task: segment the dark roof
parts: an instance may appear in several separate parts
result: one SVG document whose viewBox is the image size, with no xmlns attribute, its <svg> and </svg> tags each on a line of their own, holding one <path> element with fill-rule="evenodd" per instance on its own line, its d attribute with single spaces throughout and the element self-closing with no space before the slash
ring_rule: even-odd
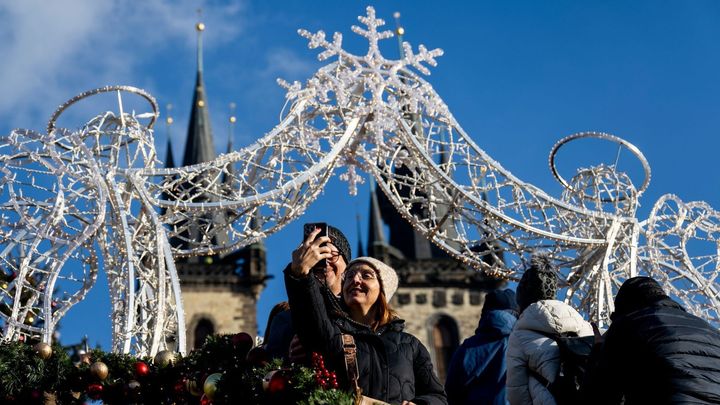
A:
<svg viewBox="0 0 720 405">
<path fill-rule="evenodd" d="M 168 168 L 176 168 L 175 164 L 174 155 L 172 150 L 172 146 L 169 134 L 168 133 L 167 146 L 165 158 L 165 167 Z"/>
<path fill-rule="evenodd" d="M 377 187 L 374 186 L 374 183 L 371 179 L 370 188 L 370 205 L 369 214 L 368 237 L 367 245 L 368 249 L 368 254 L 372 254 L 374 245 L 386 245 L 387 241 L 384 234 L 384 228 L 383 217 L 380 208 L 377 196 Z"/>
<path fill-rule="evenodd" d="M 193 99 L 183 162 L 184 166 L 205 162 L 213 160 L 216 156 L 208 109 L 208 103 L 204 86 L 202 70 L 198 69 L 195 88 Z"/>
</svg>

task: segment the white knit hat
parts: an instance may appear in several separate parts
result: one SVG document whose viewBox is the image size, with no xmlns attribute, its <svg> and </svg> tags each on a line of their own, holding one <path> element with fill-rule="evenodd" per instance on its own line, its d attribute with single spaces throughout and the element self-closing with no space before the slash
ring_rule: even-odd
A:
<svg viewBox="0 0 720 405">
<path fill-rule="evenodd" d="M 394 269 L 381 261 L 371 257 L 357 257 L 348 264 L 348 268 L 354 264 L 360 262 L 367 264 L 375 270 L 377 271 L 384 292 L 387 300 L 389 302 L 396 291 L 398 287 L 399 279 Z"/>
</svg>

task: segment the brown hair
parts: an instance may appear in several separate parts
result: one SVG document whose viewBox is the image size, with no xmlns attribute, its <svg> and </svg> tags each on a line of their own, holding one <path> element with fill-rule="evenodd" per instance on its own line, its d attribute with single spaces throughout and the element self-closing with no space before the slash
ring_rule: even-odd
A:
<svg viewBox="0 0 720 405">
<path fill-rule="evenodd" d="M 381 287 L 378 298 L 376 302 L 373 306 L 376 311 L 376 319 L 371 326 L 374 332 L 380 327 L 390 322 L 397 317 L 396 311 L 392 309 L 387 301 L 381 282 Z"/>
<path fill-rule="evenodd" d="M 269 336 L 270 332 L 271 324 L 275 316 L 280 313 L 290 310 L 290 304 L 286 301 L 282 301 L 274 306 L 271 310 L 267 321 L 265 329 L 264 342 L 269 342 Z"/>
</svg>

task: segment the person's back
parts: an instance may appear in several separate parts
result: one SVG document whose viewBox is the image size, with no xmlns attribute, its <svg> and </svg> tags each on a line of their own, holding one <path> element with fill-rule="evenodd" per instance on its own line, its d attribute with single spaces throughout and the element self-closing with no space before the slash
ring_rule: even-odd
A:
<svg viewBox="0 0 720 405">
<path fill-rule="evenodd" d="M 507 348 L 509 335 L 516 320 L 515 316 L 506 311 L 496 310 L 488 313 L 487 317 L 483 317 L 480 325 L 475 335 L 465 340 L 455 353 L 449 369 L 445 386 L 450 404 L 481 404 L 504 405 L 506 401 L 505 381 L 506 369 L 505 355 Z"/>
<path fill-rule="evenodd" d="M 509 339 L 507 355 L 507 391 L 508 401 L 513 405 L 555 405 L 557 402 L 550 388 L 559 376 L 560 364 L 560 350 L 558 344 L 547 335 L 568 334 L 579 336 L 593 335 L 592 327 L 579 313 L 567 304 L 555 299 L 558 286 L 558 272 L 549 256 L 539 254 L 532 257 L 531 266 L 525 270 L 517 288 L 517 300 L 521 314 Z"/>
<path fill-rule="evenodd" d="M 606 404 L 617 404 L 624 403 L 628 405 L 635 404 L 720 403 L 720 332 L 701 319 L 686 312 L 682 307 L 659 290 L 659 286 L 646 276 L 629 280 L 631 286 L 641 286 L 633 291 L 641 293 L 648 288 L 656 288 L 655 296 L 646 296 L 645 304 L 633 304 L 625 310 L 621 302 L 610 327 L 604 338 L 604 343 L 600 353 L 597 367 L 590 372 L 584 392 L 589 403 Z M 622 298 L 619 291 L 618 298 Z"/>
<path fill-rule="evenodd" d="M 525 309 L 520 316 L 510 337 L 507 355 L 508 370 L 507 381 L 508 401 L 514 405 L 523 405 L 527 404 L 542 405 L 556 405 L 554 395 L 541 379 L 553 383 L 558 375 L 560 367 L 560 350 L 556 342 L 549 338 L 545 334 L 570 334 L 578 336 L 589 336 L 593 334 L 592 327 L 579 313 L 567 304 L 557 300 L 548 299 L 535 302 Z"/>
<path fill-rule="evenodd" d="M 465 340 L 454 354 L 448 370 L 445 386 L 449 404 L 475 404 L 506 405 L 505 379 L 507 370 L 505 359 L 509 336 L 517 319 L 517 305 L 515 301 L 515 294 L 510 290 L 500 291 L 496 290 L 487 294 L 479 323 L 474 335 Z"/>
</svg>

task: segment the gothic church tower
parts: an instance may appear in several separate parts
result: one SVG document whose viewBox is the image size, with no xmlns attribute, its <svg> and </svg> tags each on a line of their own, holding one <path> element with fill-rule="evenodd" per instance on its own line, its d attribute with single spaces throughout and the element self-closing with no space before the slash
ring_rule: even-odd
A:
<svg viewBox="0 0 720 405">
<path fill-rule="evenodd" d="M 266 254 L 264 244 L 260 242 L 227 254 L 183 259 L 178 259 L 176 264 L 180 279 L 187 329 L 187 346 L 189 350 L 200 347 L 208 335 L 243 332 L 255 335 L 258 331 L 256 311 L 257 301 L 268 277 L 266 273 Z M 198 40 L 196 81 L 182 164 L 185 166 L 213 160 L 216 156 L 206 93 L 203 78 L 202 34 L 205 28 L 204 23 L 198 23 L 196 27 Z M 169 133 L 166 160 L 166 167 L 174 167 Z M 232 148 L 232 131 L 228 141 L 228 153 Z M 230 116 L 230 125 L 234 125 L 235 117 Z M 220 235 L 216 238 L 227 240 L 227 236 Z M 172 122 L 170 117 L 168 123 Z"/>
<path fill-rule="evenodd" d="M 451 257 L 420 234 L 397 212 L 380 188 L 371 184 L 367 252 L 360 252 L 379 259 L 395 268 L 400 279 L 398 290 L 391 301 L 391 305 L 406 322 L 406 331 L 414 335 L 428 348 L 438 376 L 444 381 L 451 357 L 462 340 L 473 335 L 478 323 L 485 294 L 488 290 L 499 287 L 502 282 L 488 277 L 477 271 L 468 267 Z M 423 131 L 420 121 L 412 114 L 408 113 L 405 118 L 410 121 L 415 131 Z M 399 23 L 399 14 L 396 14 L 398 44 L 402 44 L 404 30 Z M 455 230 L 452 224 L 446 224 L 443 231 L 454 235 Z M 396 168 L 398 174 L 412 175 L 406 167 Z M 423 207 L 417 206 L 412 208 L 418 216 L 423 216 Z M 447 163 L 447 154 L 442 152 L 440 165 Z M 385 226 L 389 229 L 389 240 L 385 234 Z M 401 57 L 404 50 L 400 47 Z M 442 218 L 443 213 L 437 213 Z"/>
</svg>

